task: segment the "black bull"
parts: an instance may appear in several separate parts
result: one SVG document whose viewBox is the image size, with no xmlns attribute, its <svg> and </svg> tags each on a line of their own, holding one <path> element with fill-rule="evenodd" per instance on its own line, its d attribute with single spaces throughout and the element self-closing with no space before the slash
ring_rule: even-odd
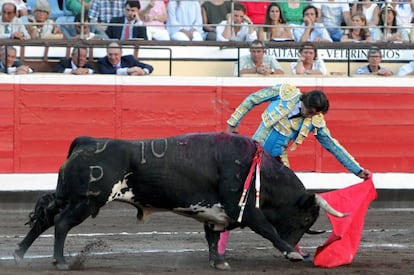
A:
<svg viewBox="0 0 414 275">
<path fill-rule="evenodd" d="M 303 184 L 293 172 L 266 153 L 262 154 L 261 171 L 260 208 L 255 207 L 255 188 L 249 188 L 247 201 L 241 222 L 237 221 L 240 211 L 239 202 L 245 181 L 257 149 L 257 143 L 248 137 L 222 133 L 199 133 L 160 139 L 137 140 L 131 141 L 82 137 L 76 138 L 70 145 L 67 161 L 60 167 L 56 192 L 40 198 L 30 218 L 31 229 L 27 235 L 17 246 L 14 255 L 17 262 L 21 261 L 29 247 L 39 235 L 51 226 L 55 225 L 54 260 L 58 268 L 64 269 L 69 268 L 63 256 L 65 240 L 70 229 L 81 223 L 90 216 L 95 217 L 101 207 L 111 201 L 121 201 L 134 205 L 138 211 L 137 217 L 140 219 L 154 211 L 169 211 L 196 219 L 204 223 L 205 234 L 209 248 L 210 264 L 218 268 L 225 268 L 227 264 L 224 258 L 218 255 L 217 246 L 220 230 L 241 227 L 248 227 L 268 240 L 289 259 L 294 260 L 304 259 L 292 248 L 315 222 L 319 214 L 319 206 L 330 207 L 318 197 L 305 191 Z M 336 212 L 339 217 L 343 214 Z"/>
</svg>

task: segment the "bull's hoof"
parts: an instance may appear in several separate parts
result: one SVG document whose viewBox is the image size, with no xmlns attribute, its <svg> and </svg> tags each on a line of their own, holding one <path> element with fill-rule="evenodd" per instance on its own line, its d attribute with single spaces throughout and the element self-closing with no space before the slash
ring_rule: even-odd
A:
<svg viewBox="0 0 414 275">
<path fill-rule="evenodd" d="M 306 257 L 304 257 L 304 262 L 313 262 L 313 257 L 308 253 Z"/>
<path fill-rule="evenodd" d="M 18 265 L 22 264 L 24 255 L 25 254 L 21 249 L 19 245 L 17 245 L 15 250 L 13 254 L 14 260 L 16 264 L 17 265 Z"/>
<path fill-rule="evenodd" d="M 211 261 L 210 264 L 211 267 L 216 269 L 219 270 L 227 271 L 231 270 L 231 267 L 227 261 L 221 261 L 217 262 Z"/>
<path fill-rule="evenodd" d="M 225 259 L 225 255 L 224 254 L 222 255 L 219 254 L 215 259 L 216 260 L 210 259 L 210 266 L 218 270 L 222 270 L 227 271 L 231 270 L 231 268 L 229 264 Z"/>
<path fill-rule="evenodd" d="M 310 257 L 310 254 L 303 251 L 299 244 L 297 244 L 294 248 L 296 252 L 297 252 L 305 259 Z"/>
<path fill-rule="evenodd" d="M 68 263 L 58 263 L 55 265 L 58 270 L 65 271 L 70 270 L 70 267 Z"/>
<path fill-rule="evenodd" d="M 303 256 L 299 254 L 300 253 L 293 251 L 295 252 L 290 252 L 285 254 L 285 257 L 291 261 L 302 261 L 304 260 Z"/>
<path fill-rule="evenodd" d="M 70 266 L 65 260 L 61 261 L 57 261 L 56 258 L 53 262 L 54 266 L 55 264 L 56 269 L 61 270 L 70 270 Z"/>
</svg>

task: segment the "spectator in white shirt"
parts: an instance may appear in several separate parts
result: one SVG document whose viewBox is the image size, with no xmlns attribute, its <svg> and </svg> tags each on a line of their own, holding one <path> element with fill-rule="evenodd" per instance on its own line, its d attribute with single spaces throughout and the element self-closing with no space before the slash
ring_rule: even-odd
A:
<svg viewBox="0 0 414 275">
<path fill-rule="evenodd" d="M 167 12 L 168 16 L 167 25 L 167 29 L 170 35 L 171 40 L 180 41 L 203 41 L 204 32 L 202 26 L 202 20 L 201 7 L 199 1 L 189 0 L 168 0 Z"/>
<path fill-rule="evenodd" d="M 257 39 L 257 33 L 255 29 L 251 19 L 246 15 L 246 7 L 242 4 L 236 2 L 234 5 L 233 23 L 232 20 L 232 13 L 227 14 L 227 19 L 222 21 L 216 28 L 217 37 L 216 35 L 217 41 L 246 41 L 250 42 Z"/>
<path fill-rule="evenodd" d="M 304 42 L 301 46 L 299 50 L 299 58 L 297 62 L 291 63 L 291 68 L 292 74 L 297 75 L 327 75 L 328 73 L 325 65 L 322 59 L 318 58 L 317 50 L 312 42 Z"/>
<path fill-rule="evenodd" d="M 239 61 L 235 63 L 234 72 L 234 76 L 238 76 L 244 74 L 253 74 L 265 76 L 277 74 L 284 74 L 283 69 L 274 56 L 265 54 L 266 48 L 264 42 L 259 40 L 255 40 L 250 43 L 250 54 L 248 55 L 241 56 Z"/>
<path fill-rule="evenodd" d="M 34 72 L 34 70 L 28 66 L 23 64 L 20 60 L 16 59 L 17 52 L 16 48 L 15 48 L 11 46 L 4 46 L 1 48 L 0 57 L 0 72 L 11 74 L 29 74 Z"/>
<path fill-rule="evenodd" d="M 338 42 L 341 38 L 343 34 L 343 30 L 340 26 L 351 26 L 350 10 L 349 1 L 347 0 L 328 0 L 330 1 L 322 0 L 313 0 L 311 4 L 318 9 L 319 16 L 318 21 L 324 24 L 328 31 L 333 41 Z"/>
<path fill-rule="evenodd" d="M 171 40 L 168 31 L 166 30 L 165 23 L 167 20 L 167 10 L 163 0 L 140 0 L 141 5 L 140 14 L 139 12 L 140 17 L 143 21 L 145 26 L 147 26 L 147 30 L 148 40 Z"/>
<path fill-rule="evenodd" d="M 304 23 L 301 25 L 299 25 L 292 30 L 294 35 L 295 41 L 300 42 L 310 41 L 313 42 L 333 42 L 328 32 L 323 24 L 316 22 L 318 15 L 318 11 L 315 6 L 308 5 L 303 11 L 303 19 Z"/>
<path fill-rule="evenodd" d="M 414 74 L 414 61 L 412 61 L 400 67 L 399 72 L 398 70 L 397 76 L 413 76 Z"/>
<path fill-rule="evenodd" d="M 17 9 L 15 3 L 7 2 L 2 5 L 2 10 L 0 23 L 0 39 L 13 39 L 26 40 L 31 38 L 24 25 L 21 19 L 17 17 Z"/>
</svg>

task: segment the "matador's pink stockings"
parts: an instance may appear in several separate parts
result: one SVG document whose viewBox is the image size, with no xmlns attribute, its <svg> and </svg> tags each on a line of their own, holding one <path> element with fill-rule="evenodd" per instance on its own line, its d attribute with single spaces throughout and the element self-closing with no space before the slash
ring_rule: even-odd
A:
<svg viewBox="0 0 414 275">
<path fill-rule="evenodd" d="M 227 244 L 230 233 L 230 231 L 225 231 L 220 233 L 220 238 L 218 242 L 218 254 L 220 255 L 224 255 L 226 251 Z"/>
</svg>

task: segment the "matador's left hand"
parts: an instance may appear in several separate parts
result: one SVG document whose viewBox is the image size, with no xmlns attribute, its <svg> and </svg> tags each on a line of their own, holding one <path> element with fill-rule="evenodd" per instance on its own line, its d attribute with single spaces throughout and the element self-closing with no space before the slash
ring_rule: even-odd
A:
<svg viewBox="0 0 414 275">
<path fill-rule="evenodd" d="M 232 133 L 236 134 L 238 133 L 237 126 L 235 126 L 227 125 L 227 127 L 226 132 L 228 133 Z"/>
</svg>

